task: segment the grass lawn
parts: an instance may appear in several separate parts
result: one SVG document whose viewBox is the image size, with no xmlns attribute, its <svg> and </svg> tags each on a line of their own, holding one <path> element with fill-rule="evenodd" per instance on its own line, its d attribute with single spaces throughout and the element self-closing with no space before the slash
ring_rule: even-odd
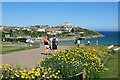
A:
<svg viewBox="0 0 120 80">
<path fill-rule="evenodd" d="M 11 45 L 13 43 L 11 42 L 2 42 L 2 45 Z"/>
<path fill-rule="evenodd" d="M 100 73 L 99 76 L 101 78 L 118 78 L 118 72 L 119 74 L 118 67 L 118 55 L 120 58 L 120 55 L 117 54 L 120 52 L 116 51 L 112 53 L 112 57 L 111 55 L 107 61 L 106 60 L 105 67 L 109 69 L 110 70 L 105 70 L 105 71 Z M 99 50 L 105 51 L 108 46 L 109 45 L 104 45 L 100 46 L 92 46 L 96 49 L 100 49 Z M 118 48 L 118 46 L 114 46 L 113 49 Z"/>
<path fill-rule="evenodd" d="M 119 74 L 118 67 L 118 52 L 115 53 L 111 55 L 113 56 L 110 56 L 110 57 L 107 61 L 105 65 L 105 67 L 109 69 L 110 70 L 107 70 L 99 74 L 100 78 L 118 78 L 118 72 Z"/>
<path fill-rule="evenodd" d="M 31 47 L 19 46 L 3 46 L 2 49 L 2 54 L 5 54 L 18 51 L 31 49 L 37 48 L 39 47 Z"/>
</svg>

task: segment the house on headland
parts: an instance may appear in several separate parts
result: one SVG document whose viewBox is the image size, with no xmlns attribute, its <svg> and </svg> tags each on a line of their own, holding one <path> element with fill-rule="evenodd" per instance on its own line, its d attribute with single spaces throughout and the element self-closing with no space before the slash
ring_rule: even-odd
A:
<svg viewBox="0 0 120 80">
<path fill-rule="evenodd" d="M 42 28 L 39 28 L 35 31 L 44 32 L 45 32 L 45 29 L 44 28 L 40 29 Z"/>
<path fill-rule="evenodd" d="M 73 27 L 73 24 L 72 23 L 68 23 L 66 22 L 62 24 L 59 26 L 68 27 Z"/>
</svg>

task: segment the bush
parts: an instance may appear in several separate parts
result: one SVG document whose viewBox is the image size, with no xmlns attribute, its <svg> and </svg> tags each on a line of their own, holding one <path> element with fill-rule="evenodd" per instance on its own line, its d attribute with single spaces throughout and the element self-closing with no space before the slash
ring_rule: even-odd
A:
<svg viewBox="0 0 120 80">
<path fill-rule="evenodd" d="M 13 42 L 17 41 L 24 42 L 28 39 L 24 38 L 20 38 L 16 39 L 12 38 L 3 38 L 2 41 L 4 41 L 5 40 L 5 42 Z M 4 39 L 4 40 L 3 40 L 3 39 Z"/>
<path fill-rule="evenodd" d="M 2 41 L 9 42 L 13 42 L 13 39 L 11 38 L 3 38 Z"/>
<path fill-rule="evenodd" d="M 18 38 L 17 41 L 24 42 L 28 39 L 25 38 Z"/>
<path fill-rule="evenodd" d="M 68 50 L 60 51 L 58 51 L 52 55 L 53 56 L 48 57 L 42 61 L 41 66 L 47 69 L 50 68 L 52 69 L 50 70 L 56 70 L 54 71 L 60 70 L 60 72 L 62 73 L 58 74 L 58 76 L 63 78 L 66 77 L 64 78 L 69 78 L 71 76 L 76 76 L 74 75 L 78 74 L 83 71 L 84 68 L 86 68 L 88 78 L 89 77 L 95 78 L 97 74 L 98 73 L 102 71 L 104 67 L 102 63 L 108 55 L 107 53 L 99 50 L 97 50 L 93 48 L 87 47 L 82 47 L 84 48 L 76 47 L 78 48 Z M 48 65 L 49 63 L 49 67 Z"/>
</svg>

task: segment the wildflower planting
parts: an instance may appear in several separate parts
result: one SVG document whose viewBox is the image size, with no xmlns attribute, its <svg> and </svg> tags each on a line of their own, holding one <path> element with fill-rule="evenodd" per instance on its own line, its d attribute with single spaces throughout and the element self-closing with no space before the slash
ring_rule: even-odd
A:
<svg viewBox="0 0 120 80">
<path fill-rule="evenodd" d="M 106 58 L 111 54 L 106 52 L 108 51 L 104 49 L 104 50 L 95 49 L 92 47 L 84 46 L 86 47 L 79 47 L 72 49 L 60 51 L 58 51 L 54 53 L 50 56 L 44 59 L 40 62 L 38 62 L 35 68 L 29 69 L 22 69 L 16 66 L 12 66 L 8 64 L 6 65 L 3 64 L 1 67 L 2 69 L 2 79 L 13 79 L 11 78 L 18 79 L 45 79 L 56 78 L 60 79 L 67 78 L 75 76 L 79 74 L 85 69 L 87 74 L 87 77 L 94 78 L 99 77 L 96 75 L 104 70 L 104 64 L 103 64 L 106 59 Z"/>
</svg>

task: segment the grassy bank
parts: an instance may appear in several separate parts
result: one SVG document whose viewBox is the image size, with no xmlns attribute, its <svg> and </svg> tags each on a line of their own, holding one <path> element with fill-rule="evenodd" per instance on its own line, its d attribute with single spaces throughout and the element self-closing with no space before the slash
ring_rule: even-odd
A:
<svg viewBox="0 0 120 80">
<path fill-rule="evenodd" d="M 111 57 L 110 55 L 110 57 L 107 61 L 105 65 L 105 67 L 109 70 L 106 70 L 98 75 L 100 75 L 100 78 L 118 78 L 118 72 L 119 74 L 118 69 L 118 52 L 114 52 L 113 52 Z"/>
<path fill-rule="evenodd" d="M 118 78 L 118 72 L 119 74 L 118 69 L 118 55 L 119 57 L 118 53 L 120 52 L 116 51 L 113 51 L 112 50 L 111 55 L 107 61 L 106 60 L 105 66 L 107 70 L 106 70 L 98 75 L 100 76 L 98 77 L 103 78 Z M 102 46 L 94 46 L 95 49 L 98 49 L 103 50 L 107 48 L 108 46 L 109 45 L 106 45 Z M 114 46 L 113 49 L 117 48 L 119 46 Z"/>
<path fill-rule="evenodd" d="M 39 47 L 31 47 L 19 46 L 3 46 L 2 49 L 2 54 L 5 54 L 15 52 L 25 50 L 37 48 Z"/>
</svg>

